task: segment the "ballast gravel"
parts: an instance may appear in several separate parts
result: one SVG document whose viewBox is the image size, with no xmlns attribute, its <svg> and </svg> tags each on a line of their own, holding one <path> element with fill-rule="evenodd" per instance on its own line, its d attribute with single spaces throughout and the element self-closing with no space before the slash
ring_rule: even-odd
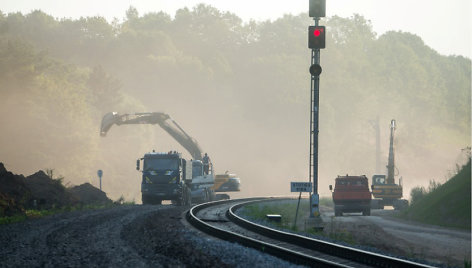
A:
<svg viewBox="0 0 472 268">
<path fill-rule="evenodd" d="M 187 208 L 168 205 L 151 206 L 133 205 L 131 206 L 118 206 L 105 209 L 69 212 L 19 223 L 0 225 L 0 267 L 290 267 L 294 265 L 279 259 L 252 249 L 246 248 L 237 244 L 211 238 L 182 224 L 182 215 Z"/>
</svg>

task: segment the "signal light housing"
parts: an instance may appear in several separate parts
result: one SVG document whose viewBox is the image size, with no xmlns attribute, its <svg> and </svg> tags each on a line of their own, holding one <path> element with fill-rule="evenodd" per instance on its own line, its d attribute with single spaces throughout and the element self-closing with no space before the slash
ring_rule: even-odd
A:
<svg viewBox="0 0 472 268">
<path fill-rule="evenodd" d="M 312 17 L 325 17 L 326 15 L 326 0 L 310 0 L 309 3 L 309 16 Z"/>
<path fill-rule="evenodd" d="M 312 76 L 318 76 L 320 75 L 322 71 L 322 67 L 318 64 L 314 64 L 310 66 L 309 71 Z"/>
<path fill-rule="evenodd" d="M 308 47 L 312 49 L 321 49 L 325 48 L 325 41 L 326 37 L 325 26 L 309 26 L 308 33 Z"/>
</svg>

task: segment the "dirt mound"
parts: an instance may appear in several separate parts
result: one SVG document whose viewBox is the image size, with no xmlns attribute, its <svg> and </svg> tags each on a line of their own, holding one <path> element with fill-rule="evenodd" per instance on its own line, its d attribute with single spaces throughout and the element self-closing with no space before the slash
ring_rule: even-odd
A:
<svg viewBox="0 0 472 268">
<path fill-rule="evenodd" d="M 112 202 L 106 195 L 106 193 L 93 186 L 89 183 L 85 183 L 71 188 L 67 190 L 76 197 L 80 203 L 85 204 L 108 204 Z"/>
<path fill-rule="evenodd" d="M 31 192 L 26 185 L 24 176 L 20 175 L 15 175 L 12 173 L 7 171 L 2 163 L 0 163 L 0 216 L 11 216 L 15 214 L 24 213 L 24 201 L 31 196 Z"/>
<path fill-rule="evenodd" d="M 16 175 L 6 170 L 2 162 L 0 164 L 0 217 L 5 216 L 9 216 L 21 213 L 25 213 L 25 209 L 45 209 L 58 208 L 83 204 L 83 205 L 96 204 L 100 205 L 112 203 L 105 193 L 88 183 L 87 183 L 67 189 L 62 183 L 61 179 L 53 179 L 41 170 L 25 178 L 23 175 Z"/>
<path fill-rule="evenodd" d="M 78 203 L 78 201 L 76 197 L 69 193 L 60 180 L 52 179 L 42 171 L 39 171 L 34 174 L 26 177 L 25 182 L 27 186 L 31 192 L 31 195 L 26 202 L 27 207 L 43 209 L 57 208 L 61 207 L 74 205 Z"/>
</svg>

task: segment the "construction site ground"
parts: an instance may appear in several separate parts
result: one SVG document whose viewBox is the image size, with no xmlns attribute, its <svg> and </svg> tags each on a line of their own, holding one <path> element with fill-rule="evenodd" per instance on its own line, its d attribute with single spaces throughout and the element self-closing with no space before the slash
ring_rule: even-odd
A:
<svg viewBox="0 0 472 268">
<path fill-rule="evenodd" d="M 362 245 L 362 248 L 407 258 L 412 259 L 425 260 L 435 265 L 449 267 L 464 267 L 464 260 L 470 263 L 471 255 L 471 234 L 469 230 L 460 230 L 436 226 L 421 224 L 416 222 L 406 221 L 394 216 L 400 212 L 392 209 L 378 210 L 372 210 L 371 216 L 363 216 L 359 213 L 349 213 L 339 217 L 334 217 L 333 209 L 328 207 L 322 207 L 322 218 L 325 224 L 324 235 L 356 245 Z"/>
</svg>

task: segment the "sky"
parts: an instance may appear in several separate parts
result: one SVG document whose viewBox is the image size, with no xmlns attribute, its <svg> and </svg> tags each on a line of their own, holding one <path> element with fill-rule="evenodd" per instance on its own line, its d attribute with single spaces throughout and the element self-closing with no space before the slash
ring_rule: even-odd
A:
<svg viewBox="0 0 472 268">
<path fill-rule="evenodd" d="M 472 54 L 471 34 L 472 30 L 472 5 L 470 0 L 452 0 L 448 1 L 428 0 L 398 0 L 394 1 L 380 0 L 327 0 L 327 16 L 337 15 L 343 17 L 348 17 L 356 13 L 362 15 L 372 22 L 373 29 L 379 35 L 391 30 L 409 32 L 420 36 L 426 44 L 443 55 L 460 55 L 471 58 Z M 57 18 L 76 18 L 92 16 L 101 16 L 112 22 L 113 18 L 124 19 L 126 10 L 131 6 L 135 7 L 141 15 L 145 13 L 163 11 L 173 16 L 176 10 L 185 7 L 191 8 L 199 3 L 205 3 L 224 11 L 228 11 L 237 15 L 246 22 L 252 19 L 257 21 L 274 20 L 286 14 L 292 14 L 297 15 L 308 10 L 308 0 L 283 1 L 263 0 L 243 0 L 233 1 L 211 0 L 58 0 L 0 0 L 0 9 L 3 13 L 18 12 L 25 14 L 38 9 Z"/>
</svg>

